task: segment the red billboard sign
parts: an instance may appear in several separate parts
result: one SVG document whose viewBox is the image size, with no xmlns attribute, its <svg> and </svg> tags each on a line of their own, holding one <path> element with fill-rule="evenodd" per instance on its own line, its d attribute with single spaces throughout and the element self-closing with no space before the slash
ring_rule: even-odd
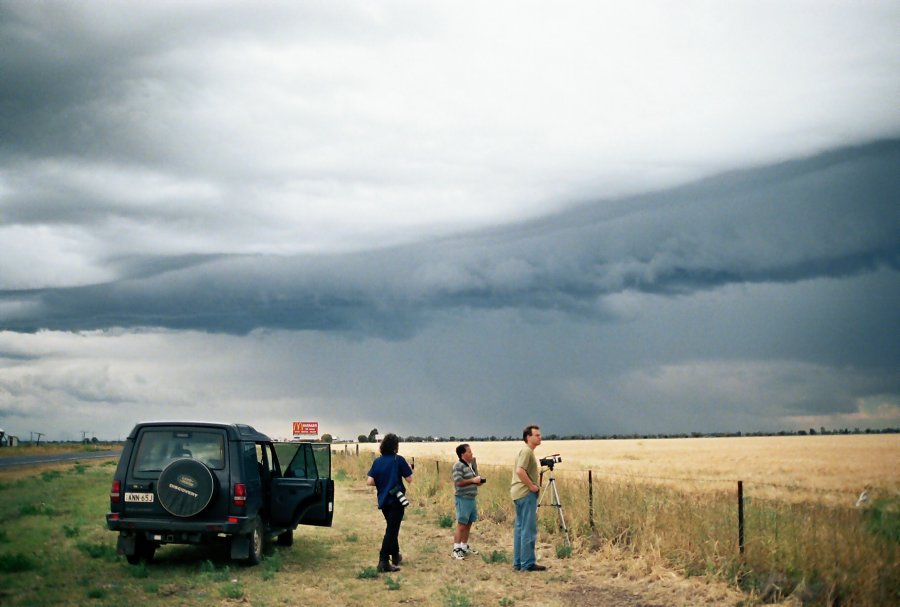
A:
<svg viewBox="0 0 900 607">
<path fill-rule="evenodd" d="M 295 421 L 293 424 L 293 435 L 318 435 L 318 422 L 311 422 Z"/>
</svg>

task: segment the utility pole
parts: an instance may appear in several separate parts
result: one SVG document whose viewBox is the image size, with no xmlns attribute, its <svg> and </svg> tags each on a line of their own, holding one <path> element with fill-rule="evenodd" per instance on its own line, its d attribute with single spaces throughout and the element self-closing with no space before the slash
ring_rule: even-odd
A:
<svg viewBox="0 0 900 607">
<path fill-rule="evenodd" d="M 45 433 L 37 432 L 32 432 L 32 436 L 37 436 L 37 438 L 36 445 L 39 446 L 41 436 L 45 435 Z M 34 442 L 34 440 L 32 437 L 32 441 Z"/>
<path fill-rule="evenodd" d="M 86 443 L 86 434 L 89 432 L 87 431 L 82 430 L 81 432 L 82 434 L 82 444 Z"/>
</svg>

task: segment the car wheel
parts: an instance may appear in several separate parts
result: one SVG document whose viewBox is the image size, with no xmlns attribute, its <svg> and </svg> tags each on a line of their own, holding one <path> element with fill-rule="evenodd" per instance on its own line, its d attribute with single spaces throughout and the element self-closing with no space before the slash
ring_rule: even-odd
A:
<svg viewBox="0 0 900 607">
<path fill-rule="evenodd" d="M 131 555 L 126 555 L 127 562 L 132 565 L 138 565 L 143 561 L 148 563 L 152 561 L 158 544 L 149 541 L 141 535 L 138 535 L 135 539 L 135 552 Z"/>
<path fill-rule="evenodd" d="M 292 530 L 289 530 L 282 533 L 277 536 L 277 544 L 280 546 L 292 546 L 294 539 Z"/>
<path fill-rule="evenodd" d="M 264 541 L 263 534 L 262 521 L 257 517 L 253 529 L 249 535 L 249 554 L 245 564 L 253 566 L 257 565 L 261 562 L 263 554 L 263 545 Z"/>
</svg>

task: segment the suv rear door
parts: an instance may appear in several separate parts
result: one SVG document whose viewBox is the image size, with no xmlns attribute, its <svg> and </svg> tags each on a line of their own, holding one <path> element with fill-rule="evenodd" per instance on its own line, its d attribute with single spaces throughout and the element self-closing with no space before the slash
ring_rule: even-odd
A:
<svg viewBox="0 0 900 607">
<path fill-rule="evenodd" d="M 168 517 L 169 513 L 164 509 L 159 496 L 159 480 L 161 471 L 178 459 L 187 458 L 197 461 L 210 470 L 214 480 L 209 504 L 200 517 L 222 516 L 226 513 L 227 501 L 216 497 L 220 495 L 227 495 L 226 443 L 227 439 L 223 429 L 198 426 L 148 426 L 140 429 L 136 437 L 134 450 L 126 472 L 122 510 L 130 516 L 141 516 Z"/>
<path fill-rule="evenodd" d="M 317 443 L 273 443 L 277 460 L 275 464 L 275 476 L 272 480 L 271 503 L 271 519 L 273 526 L 292 527 L 297 524 L 331 527 L 333 518 L 334 494 L 334 484 L 330 477 L 331 469 L 331 460 L 330 445 Z"/>
</svg>

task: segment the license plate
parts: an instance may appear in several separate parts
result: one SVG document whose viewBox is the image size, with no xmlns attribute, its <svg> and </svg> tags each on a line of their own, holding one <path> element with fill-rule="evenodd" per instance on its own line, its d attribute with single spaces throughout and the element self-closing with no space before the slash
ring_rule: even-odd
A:
<svg viewBox="0 0 900 607">
<path fill-rule="evenodd" d="M 131 502 L 152 503 L 154 500 L 154 493 L 135 493 L 125 492 L 125 502 Z"/>
</svg>

